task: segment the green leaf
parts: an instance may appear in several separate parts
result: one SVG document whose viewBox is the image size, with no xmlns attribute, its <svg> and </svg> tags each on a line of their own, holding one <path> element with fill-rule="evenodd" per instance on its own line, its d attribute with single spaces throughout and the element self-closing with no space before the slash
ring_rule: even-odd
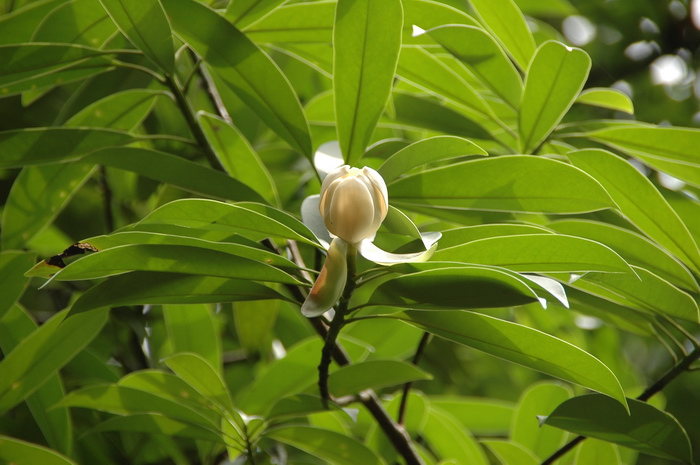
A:
<svg viewBox="0 0 700 465">
<path fill-rule="evenodd" d="M 14 348 L 0 363 L 0 371 L 4 374 L 0 380 L 0 412 L 4 413 L 32 394 L 55 374 L 91 341 L 97 336 L 107 320 L 107 311 L 94 312 L 65 319 L 67 312 L 63 311 L 55 315 Z"/>
<path fill-rule="evenodd" d="M 487 446 L 500 462 L 503 465 L 536 465 L 541 462 L 526 448 L 514 441 L 498 440 L 481 440 L 481 444 Z"/>
<path fill-rule="evenodd" d="M 547 458 L 564 444 L 566 435 L 563 431 L 547 426 L 541 426 L 538 421 L 538 416 L 548 415 L 561 403 L 572 397 L 572 390 L 568 387 L 549 382 L 540 382 L 530 387 L 522 394 L 513 419 L 510 436 L 513 441 L 519 444 L 539 458 L 538 462 Z"/>
<path fill-rule="evenodd" d="M 575 282 L 571 285 L 616 303 L 646 312 L 672 316 L 694 322 L 700 322 L 700 316 L 697 303 L 691 295 L 679 289 L 670 283 L 643 268 L 632 266 L 636 275 L 619 275 L 592 273 L 588 274 L 579 282 Z"/>
<path fill-rule="evenodd" d="M 234 26 L 241 29 L 263 17 L 285 2 L 287 0 L 238 0 L 234 2 L 230 2 L 226 9 L 225 16 Z"/>
<path fill-rule="evenodd" d="M 693 463 L 691 446 L 687 433 L 674 417 L 644 402 L 628 399 L 629 407 L 629 414 L 615 402 L 604 396 L 592 394 L 573 398 L 565 402 L 543 421 L 546 424 L 578 434 L 592 437 L 634 449 L 647 454 L 666 459 L 677 460 L 687 463 Z"/>
<path fill-rule="evenodd" d="M 418 141 L 396 152 L 377 169 L 387 184 L 391 184 L 401 175 L 410 171 L 414 168 L 430 163 L 470 155 L 488 155 L 483 149 L 466 139 L 453 136 L 437 136 Z"/>
<path fill-rule="evenodd" d="M 229 412 L 233 412 L 233 408 L 228 389 L 216 368 L 199 355 L 194 353 L 179 353 L 165 359 L 164 362 L 174 373 L 199 393 L 219 407 Z"/>
<path fill-rule="evenodd" d="M 479 436 L 504 436 L 508 435 L 514 412 L 513 405 L 508 402 L 491 398 L 456 396 L 441 396 L 430 396 L 430 404 L 450 413 L 453 417 L 461 423 L 470 431 Z"/>
<path fill-rule="evenodd" d="M 272 237 L 279 237 L 295 240 L 319 247 L 312 232 L 300 222 L 283 211 L 262 205 L 249 203 L 238 205 L 233 205 L 210 200 L 196 199 L 182 199 L 167 204 L 155 210 L 137 225 L 162 224 L 173 224 L 188 227 L 207 228 L 230 231 L 231 234 L 237 233 L 257 241 L 261 239 Z"/>
<path fill-rule="evenodd" d="M 106 147 L 120 146 L 136 141 L 135 137 L 125 132 L 108 129 L 56 127 L 54 128 L 30 128 L 6 131 L 0 132 L 0 150 L 3 154 L 0 164 L 0 168 L 10 168 L 43 163 L 62 162 L 75 160 L 87 154 Z"/>
<path fill-rule="evenodd" d="M 15 251 L 5 251 L 0 254 L 0 281 L 3 291 L 0 295 L 0 321 L 7 311 L 8 312 L 23 293 L 29 280 L 23 275 L 34 263 L 37 256 L 33 253 Z"/>
<path fill-rule="evenodd" d="M 306 42 L 331 44 L 332 40 L 333 24 L 336 5 L 336 1 L 318 1 L 284 5 L 275 9 L 255 23 L 237 26 L 243 28 L 246 35 L 256 42 L 281 44 L 288 43 L 302 43 Z M 239 11 L 241 5 L 252 2 L 257 0 L 245 0 L 241 2 L 231 2 L 225 16 L 234 22 L 230 10 Z"/>
<path fill-rule="evenodd" d="M 463 309 L 505 307 L 529 303 L 537 301 L 537 295 L 521 278 L 504 270 L 475 266 L 452 266 L 413 273 L 389 280 L 381 284 L 370 297 L 368 305 L 384 305 L 420 309 Z"/>
<path fill-rule="evenodd" d="M 151 1 L 144 5 L 140 0 L 100 0 L 100 2 L 123 34 L 152 61 L 167 73 L 172 75 L 175 66 L 174 53 L 171 31 L 163 8 L 158 0 Z"/>
<path fill-rule="evenodd" d="M 254 190 L 264 198 L 270 204 L 280 204 L 276 186 L 269 172 L 251 144 L 237 128 L 215 115 L 200 112 L 198 116 L 200 124 L 209 142 L 227 173 Z"/>
<path fill-rule="evenodd" d="M 115 276 L 92 287 L 80 296 L 71 308 L 71 315 L 100 308 L 143 304 L 186 304 L 278 299 L 290 300 L 274 290 L 262 284 L 246 280 L 211 277 L 174 273 L 144 272 L 137 271 Z M 130 289 L 125 294 L 124 289 Z"/>
<path fill-rule="evenodd" d="M 261 354 L 265 354 L 269 352 L 273 338 L 274 328 L 280 308 L 280 302 L 276 301 L 251 301 L 247 302 L 237 302 L 233 310 L 233 317 L 236 333 L 239 341 L 243 349 L 250 355 Z"/>
<path fill-rule="evenodd" d="M 336 7 L 333 43 L 333 84 L 337 132 L 344 160 L 351 166 L 357 165 L 359 160 L 363 156 L 379 118 L 385 107 L 391 91 L 401 43 L 401 31 L 403 23 L 403 10 L 400 0 L 384 0 L 380 2 L 368 0 L 339 0 Z"/>
<path fill-rule="evenodd" d="M 170 184 L 195 193 L 223 199 L 261 201 L 262 197 L 247 185 L 223 173 L 190 161 L 174 155 L 149 149 L 133 147 L 115 147 L 99 150 L 88 155 L 81 160 L 84 163 L 99 164 L 134 172 L 151 179 Z"/>
<path fill-rule="evenodd" d="M 212 423 L 217 423 L 221 413 L 212 409 L 212 403 L 193 388 L 182 379 L 176 375 L 168 372 L 152 369 L 146 369 L 130 373 L 124 376 L 117 381 L 119 386 L 147 392 L 154 395 L 189 407 L 208 417 Z"/>
<path fill-rule="evenodd" d="M 477 240 L 489 238 L 515 235 L 538 234 L 551 234 L 551 231 L 543 227 L 529 224 L 515 224 L 504 223 L 500 224 L 483 224 L 463 227 L 442 231 L 442 236 L 439 242 L 440 248 L 444 249 L 460 245 Z"/>
<path fill-rule="evenodd" d="M 547 158 L 514 155 L 473 160 L 428 170 L 401 178 L 389 186 L 389 197 L 396 206 L 430 206 L 439 208 L 529 212 L 576 213 L 598 210 L 614 206 L 606 192 L 596 180 L 575 167 Z M 521 174 L 528 173 L 528 177 Z"/>
<path fill-rule="evenodd" d="M 66 126 L 77 127 L 102 127 L 125 131 L 130 131 L 137 127 L 148 115 L 158 99 L 169 94 L 164 92 L 147 89 L 131 89 L 109 95 L 89 105 L 73 116 L 65 124 Z"/>
<path fill-rule="evenodd" d="M 327 407 L 323 405 L 321 398 L 317 396 L 306 394 L 301 394 L 292 396 L 285 397 L 276 402 L 266 416 L 270 419 L 280 420 L 282 419 L 304 417 L 309 414 L 318 412 L 327 411 Z M 332 403 L 330 408 L 333 408 Z"/>
<path fill-rule="evenodd" d="M 366 389 L 376 389 L 403 384 L 407 382 L 432 379 L 431 375 L 412 364 L 396 360 L 370 360 L 342 367 L 330 375 L 328 380 L 330 391 L 336 396 L 344 396 L 357 394 Z"/>
<path fill-rule="evenodd" d="M 430 445 L 437 453 L 439 458 L 446 459 L 454 459 L 457 463 L 464 464 L 485 465 L 489 463 L 485 453 L 470 433 L 447 412 L 437 407 L 431 406 L 426 423 L 422 430 L 422 434 Z"/>
<path fill-rule="evenodd" d="M 119 416 L 111 418 L 99 424 L 90 430 L 88 433 L 98 432 L 115 431 L 135 432 L 188 438 L 223 444 L 223 438 L 213 430 L 155 413 L 144 413 L 125 416 Z"/>
<path fill-rule="evenodd" d="M 33 35 L 30 42 L 59 43 L 78 44 L 95 47 L 100 47 L 117 32 L 116 26 L 97 0 L 74 0 L 64 2 L 49 13 L 37 27 L 32 29 Z"/>
<path fill-rule="evenodd" d="M 604 244 L 617 252 L 631 264 L 645 268 L 662 278 L 682 287 L 695 292 L 700 292 L 700 288 L 692 273 L 661 247 L 637 233 L 615 226 L 604 223 L 584 220 L 564 220 L 551 223 L 547 227 L 564 234 L 588 238 Z"/>
<path fill-rule="evenodd" d="M 696 272 L 700 271 L 700 251 L 689 231 L 677 214 L 650 181 L 630 164 L 618 156 L 603 150 L 590 149 L 572 152 L 567 155 L 573 164 L 582 169 L 601 183 L 617 205 L 621 213 L 643 232 L 675 255 Z"/>
<path fill-rule="evenodd" d="M 262 121 L 295 149 L 310 158 L 312 154 L 308 124 L 298 99 L 285 76 L 270 58 L 243 34 L 225 19 L 206 6 L 193 0 L 164 0 L 163 5 L 168 15 L 174 32 L 193 49 L 242 101 L 262 119 Z"/>
<path fill-rule="evenodd" d="M 67 409 L 63 408 L 51 409 L 49 408 L 64 397 L 63 383 L 57 374 L 49 378 L 44 384 L 25 400 L 34 418 L 48 444 L 61 453 L 70 454 L 73 446 L 73 427 Z M 29 314 L 15 304 L 10 310 L 0 321 L 0 348 L 4 354 L 8 354 L 25 338 L 29 336 L 36 330 L 37 326 Z"/>
<path fill-rule="evenodd" d="M 183 273 L 239 279 L 245 279 L 300 284 L 296 278 L 272 266 L 233 254 L 201 247 L 160 244 L 132 244 L 113 248 L 94 253 L 72 263 L 55 274 L 54 278 L 58 280 L 79 280 L 101 278 L 120 274 L 131 271 L 141 271 Z"/>
<path fill-rule="evenodd" d="M 0 461 L 10 464 L 19 465 L 33 465 L 37 464 L 48 465 L 77 465 L 77 463 L 53 450 L 42 446 L 6 436 L 0 436 Z"/>
<path fill-rule="evenodd" d="M 494 38 L 483 30 L 477 27 L 462 25 L 449 25 L 434 28 L 427 31 L 428 35 L 464 64 L 480 81 L 491 89 L 501 99 L 515 109 L 520 108 L 523 85 L 520 75 Z"/>
<path fill-rule="evenodd" d="M 62 4 L 64 0 L 43 0 L 29 3 L 6 14 L 0 16 L 0 45 L 23 43 L 30 42 L 33 33 L 39 25 L 51 11 Z"/>
<path fill-rule="evenodd" d="M 209 305 L 204 304 L 186 305 L 171 304 L 163 306 L 163 315 L 169 339 L 174 353 L 189 352 L 199 355 L 218 373 L 222 371 L 221 350 L 221 342 L 214 315 Z"/>
<path fill-rule="evenodd" d="M 535 52 L 536 46 L 533 36 L 529 29 L 525 19 L 519 8 L 513 0 L 507 0 L 499 2 L 495 2 L 488 0 L 469 0 L 480 19 L 491 32 L 504 46 L 511 56 L 522 70 L 526 70 Z"/>
<path fill-rule="evenodd" d="M 579 445 L 577 449 L 576 461 L 576 465 L 597 465 L 603 463 L 613 465 L 622 465 L 620 454 L 617 446 L 613 444 L 599 440 L 590 438 Z"/>
<path fill-rule="evenodd" d="M 589 88 L 580 93 L 575 103 L 591 105 L 623 112 L 629 114 L 634 114 L 633 102 L 628 95 L 616 89 L 604 88 Z"/>
<path fill-rule="evenodd" d="M 524 153 L 533 153 L 559 123 L 576 99 L 585 84 L 591 65 L 591 60 L 587 53 L 581 49 L 568 47 L 558 42 L 548 41 L 539 47 L 528 69 L 522 101 L 522 108 L 520 114 L 520 146 Z"/>
<path fill-rule="evenodd" d="M 458 311 L 435 311 L 429 312 L 407 311 L 397 315 L 400 319 L 446 339 L 471 347 L 509 361 L 608 395 L 626 406 L 624 394 L 619 382 L 611 370 L 599 360 L 576 346 L 537 330 L 477 313 Z"/>
<path fill-rule="evenodd" d="M 437 261 L 452 261 L 504 267 L 519 272 L 585 272 L 589 271 L 612 272 L 631 272 L 628 264 L 614 251 L 595 241 L 572 236 L 545 234 L 527 234 L 485 238 L 472 241 L 464 244 L 438 250 L 433 259 Z"/>
<path fill-rule="evenodd" d="M 368 447 L 349 436 L 332 431 L 310 426 L 297 425 L 276 428 L 268 431 L 266 437 L 292 446 L 302 450 L 322 460 L 326 463 L 334 465 L 355 465 L 359 463 L 366 465 L 384 465 L 383 461 L 372 452 Z"/>
</svg>

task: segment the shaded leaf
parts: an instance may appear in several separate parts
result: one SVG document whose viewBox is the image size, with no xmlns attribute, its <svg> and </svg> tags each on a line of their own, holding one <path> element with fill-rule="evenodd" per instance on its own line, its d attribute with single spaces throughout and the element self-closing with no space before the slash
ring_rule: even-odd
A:
<svg viewBox="0 0 700 465">
<path fill-rule="evenodd" d="M 482 436 L 504 436 L 508 435 L 514 412 L 514 406 L 509 402 L 489 398 L 458 396 L 441 396 L 430 396 L 430 404 L 448 412 L 474 434 Z"/>
<path fill-rule="evenodd" d="M 444 411 L 438 407 L 431 406 L 426 423 L 422 431 L 422 434 L 430 445 L 437 453 L 440 458 L 445 459 L 453 459 L 458 463 L 481 465 L 488 465 L 488 460 L 483 450 L 469 432 L 461 425 L 446 411 Z"/>
<path fill-rule="evenodd" d="M 495 455 L 502 465 L 536 465 L 541 462 L 526 448 L 514 441 L 500 440 L 484 440 L 480 442 L 487 446 L 491 451 Z"/>
<path fill-rule="evenodd" d="M 131 131 L 145 119 L 158 99 L 169 94 L 164 92 L 147 89 L 130 89 L 109 95 L 89 105 L 73 116 L 65 124 L 66 126 L 77 127 L 102 127 L 125 131 Z"/>
<path fill-rule="evenodd" d="M 207 428 L 194 424 L 168 417 L 162 414 L 152 413 L 144 413 L 125 416 L 119 416 L 111 418 L 99 424 L 88 432 L 122 431 L 129 432 L 135 432 L 188 438 L 216 443 L 223 443 L 222 437 L 215 432 Z"/>
<path fill-rule="evenodd" d="M 77 465 L 77 463 L 67 457 L 62 455 L 57 452 L 46 447 L 6 436 L 0 436 L 0 460 L 6 463 L 10 463 L 16 465 L 34 465 L 40 463 L 43 465 Z"/>
<path fill-rule="evenodd" d="M 0 281 L 3 291 L 0 295 L 0 321 L 23 293 L 29 280 L 23 274 L 34 264 L 36 257 L 34 253 L 14 251 L 5 251 L 0 254 Z"/>
<path fill-rule="evenodd" d="M 165 359 L 164 362 L 174 373 L 204 397 L 214 403 L 219 407 L 227 411 L 232 412 L 233 408 L 229 394 L 228 389 L 216 368 L 199 355 L 194 353 L 178 353 Z"/>
<path fill-rule="evenodd" d="M 49 13 L 62 3 L 64 0 L 43 0 L 29 3 L 6 14 L 0 16 L 0 45 L 23 43 L 31 41 L 32 34 Z"/>
<path fill-rule="evenodd" d="M 74 0 L 65 2 L 46 15 L 40 25 L 34 29 L 31 42 L 47 42 L 79 44 L 95 47 L 100 47 L 111 37 L 115 34 L 117 28 L 98 0 Z"/>
<path fill-rule="evenodd" d="M 224 16 L 234 25 L 240 29 L 256 21 L 287 1 L 285 0 L 239 0 L 234 2 L 230 2 L 226 9 Z"/>
<path fill-rule="evenodd" d="M 377 389 L 390 386 L 394 386 L 413 381 L 433 379 L 431 375 L 412 364 L 396 360 L 370 360 L 342 367 L 330 375 L 328 381 L 331 393 L 336 396 L 355 395 L 366 389 Z"/>
<path fill-rule="evenodd" d="M 203 304 L 185 305 L 179 304 L 163 305 L 163 315 L 168 334 L 168 338 L 173 348 L 174 353 L 190 352 L 201 356 L 218 373 L 222 371 L 221 350 L 221 342 L 215 318 L 209 305 Z"/>
</svg>

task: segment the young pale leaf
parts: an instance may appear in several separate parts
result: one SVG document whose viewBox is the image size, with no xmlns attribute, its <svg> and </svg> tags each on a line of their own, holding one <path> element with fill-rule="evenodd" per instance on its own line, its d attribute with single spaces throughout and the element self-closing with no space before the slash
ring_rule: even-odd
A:
<svg viewBox="0 0 700 465">
<path fill-rule="evenodd" d="M 368 303 L 370 305 L 386 305 L 404 308 L 427 309 L 463 309 L 505 307 L 525 304 L 537 301 L 537 296 L 524 280 L 508 272 L 495 269 L 475 266 L 455 266 L 448 268 L 440 268 L 404 275 L 382 283 L 373 293 Z"/>
<path fill-rule="evenodd" d="M 180 304 L 213 303 L 272 299 L 291 300 L 276 291 L 262 284 L 245 279 L 233 279 L 185 274 L 136 271 L 112 277 L 92 287 L 79 297 L 70 309 L 72 315 L 100 308 L 141 304 Z M 130 289 L 127 294 L 124 289 Z"/>
<path fill-rule="evenodd" d="M 442 459 L 455 459 L 456 463 L 480 465 L 487 465 L 489 462 L 484 452 L 472 435 L 464 426 L 460 425 L 450 413 L 438 407 L 431 406 L 426 423 L 422 429 L 422 435 Z"/>
<path fill-rule="evenodd" d="M 222 371 L 221 351 L 221 341 L 212 307 L 205 304 L 186 305 L 180 304 L 163 305 L 163 316 L 167 330 L 167 334 L 174 353 L 190 352 L 200 356 L 218 373 Z"/>
<path fill-rule="evenodd" d="M 397 180 L 389 186 L 389 195 L 395 205 L 418 206 L 430 206 L 438 208 L 528 212 L 577 213 L 599 210 L 615 206 L 607 193 L 596 180 L 582 171 L 567 164 L 547 158 L 515 155 L 467 161 L 412 174 Z M 528 177 L 521 174 L 528 173 Z"/>
<path fill-rule="evenodd" d="M 574 151 L 567 155 L 573 164 L 585 171 L 601 183 L 617 205 L 621 213 L 643 232 L 675 255 L 696 272 L 700 270 L 700 251 L 688 229 L 681 219 L 650 181 L 625 160 L 607 151 L 594 149 Z"/>
<path fill-rule="evenodd" d="M 442 248 L 434 254 L 434 260 L 451 261 L 506 267 L 511 270 L 521 272 L 586 272 L 590 271 L 613 272 L 631 272 L 629 266 L 617 253 L 600 243 L 587 239 L 571 236 L 547 234 L 528 234 L 486 238 L 447 248 Z"/>
<path fill-rule="evenodd" d="M 465 65 L 481 81 L 505 102 L 515 109 L 520 108 L 523 85 L 520 75 L 494 38 L 482 29 L 477 27 L 461 25 L 449 25 L 434 28 L 427 31 L 428 36 L 436 41 Z"/>
<path fill-rule="evenodd" d="M 576 456 L 576 465 L 596 465 L 604 463 L 611 465 L 622 465 L 621 459 L 618 446 L 604 441 L 590 438 L 578 446 Z"/>
<path fill-rule="evenodd" d="M 496 2 L 489 0 L 469 0 L 480 19 L 491 32 L 496 39 L 500 41 L 511 56 L 522 70 L 526 70 L 535 52 L 536 46 L 533 36 L 521 11 L 513 0 L 507 0 Z"/>
<path fill-rule="evenodd" d="M 204 397 L 208 399 L 220 408 L 229 412 L 233 412 L 233 405 L 230 398 L 229 392 L 219 372 L 220 368 L 216 368 L 199 355 L 194 353 L 179 353 L 165 359 L 164 362 L 174 373 Z"/>
<path fill-rule="evenodd" d="M 611 370 L 599 360 L 581 349 L 569 343 L 534 329 L 481 314 L 463 311 L 411 311 L 400 313 L 396 317 L 445 339 L 462 344 L 535 370 L 585 387 L 606 394 L 626 406 L 625 396 L 619 382 Z"/>
<path fill-rule="evenodd" d="M 31 443 L 7 436 L 0 436 L 0 461 L 4 463 L 20 465 L 42 464 L 43 465 L 79 465 L 75 461 L 53 450 L 43 446 Z"/>
<path fill-rule="evenodd" d="M 9 311 L 22 294 L 27 286 L 28 280 L 23 274 L 34 264 L 36 257 L 34 253 L 21 252 L 17 251 L 5 251 L 0 254 L 0 283 L 2 283 L 3 291 L 0 295 L 0 320 L 2 320 L 4 314 Z M 8 248 L 3 244 L 4 248 Z"/>
<path fill-rule="evenodd" d="M 646 403 L 628 398 L 629 412 L 606 396 L 592 394 L 573 398 L 563 403 L 550 415 L 544 419 L 544 423 L 577 434 L 592 437 L 634 449 L 643 453 L 666 459 L 692 463 L 692 454 L 691 445 L 687 433 L 674 417 Z"/>
<path fill-rule="evenodd" d="M 407 382 L 432 379 L 431 375 L 412 364 L 396 360 L 371 360 L 342 367 L 330 375 L 328 380 L 330 391 L 334 396 L 341 396 L 357 394 L 366 389 L 377 389 L 390 386 L 396 386 Z"/>
<path fill-rule="evenodd" d="M 304 451 L 328 463 L 336 465 L 356 465 L 360 463 L 364 465 L 383 465 L 384 463 L 371 449 L 349 436 L 332 431 L 310 426 L 295 425 L 275 428 L 268 431 L 265 437 L 287 444 Z"/>
<path fill-rule="evenodd" d="M 403 174 L 422 165 L 439 161 L 469 155 L 488 155 L 485 151 L 477 145 L 466 139 L 448 135 L 432 137 L 418 141 L 396 152 L 383 163 L 377 170 L 382 176 L 386 183 L 390 184 Z"/>
<path fill-rule="evenodd" d="M 54 316 L 16 346 L 0 363 L 0 370 L 4 375 L 0 378 L 0 412 L 4 413 L 36 391 L 97 336 L 107 320 L 107 311 L 101 311 L 73 317 L 66 319 L 67 311 L 62 311 Z"/>
<path fill-rule="evenodd" d="M 590 88 L 581 92 L 575 102 L 579 103 L 606 108 L 630 114 L 634 114 L 634 109 L 632 101 L 628 95 L 616 89 L 602 88 Z"/>
<path fill-rule="evenodd" d="M 400 0 L 384 0 L 380 2 L 369 0 L 339 0 L 337 4 L 333 37 L 333 71 L 334 79 L 333 86 L 338 138 L 345 161 L 352 166 L 357 165 L 369 142 L 378 120 L 385 107 L 391 91 L 401 43 L 401 31 L 403 23 L 403 10 Z"/>
<path fill-rule="evenodd" d="M 196 52 L 241 100 L 264 121 L 266 125 L 299 152 L 310 158 L 312 154 L 308 124 L 298 99 L 286 77 L 269 57 L 234 26 L 205 5 L 193 0 L 164 0 L 163 4 L 175 33 Z"/>
<path fill-rule="evenodd" d="M 0 132 L 0 151 L 3 155 L 0 161 L 0 168 L 8 168 L 45 163 L 70 161 L 78 159 L 82 156 L 102 148 L 126 145 L 135 141 L 136 137 L 122 131 L 107 129 L 91 128 L 48 127 L 50 128 L 33 128 L 13 130 Z"/>
<path fill-rule="evenodd" d="M 123 34 L 152 61 L 168 74 L 173 74 L 175 65 L 172 35 L 168 21 L 159 0 L 152 0 L 145 4 L 139 0 L 100 0 L 100 2 Z"/>
<path fill-rule="evenodd" d="M 558 124 L 574 102 L 582 89 L 588 76 L 591 64 L 590 58 L 586 52 L 580 49 L 566 46 L 558 42 L 548 41 L 539 47 L 528 69 L 522 101 L 522 108 L 520 114 L 520 146 L 523 153 L 533 153 Z"/>
<path fill-rule="evenodd" d="M 516 442 L 512 441 L 500 440 L 495 439 L 493 440 L 485 440 L 479 441 L 483 444 L 492 452 L 501 463 L 503 465 L 536 465 L 540 464 L 540 460 L 529 450 L 525 447 Z"/>
</svg>

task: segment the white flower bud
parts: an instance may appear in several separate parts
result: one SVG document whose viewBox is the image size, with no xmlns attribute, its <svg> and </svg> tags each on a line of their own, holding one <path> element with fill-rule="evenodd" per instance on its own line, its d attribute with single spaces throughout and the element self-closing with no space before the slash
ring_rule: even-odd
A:
<svg viewBox="0 0 700 465">
<path fill-rule="evenodd" d="M 365 239 L 373 240 L 376 233 L 387 214 L 388 208 L 388 195 L 386 185 L 379 173 L 370 168 L 351 168 L 346 164 L 330 172 L 323 181 L 320 202 L 320 213 L 329 232 L 351 244 L 356 244 Z"/>
</svg>

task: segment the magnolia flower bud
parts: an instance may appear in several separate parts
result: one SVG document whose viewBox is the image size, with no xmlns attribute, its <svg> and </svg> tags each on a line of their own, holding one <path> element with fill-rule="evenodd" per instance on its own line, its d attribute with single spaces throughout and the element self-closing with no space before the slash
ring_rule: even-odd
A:
<svg viewBox="0 0 700 465">
<path fill-rule="evenodd" d="M 346 164 L 330 172 L 324 180 L 321 188 L 320 211 L 322 217 L 329 232 L 350 244 L 356 244 L 365 239 L 373 240 L 376 233 L 387 214 L 388 208 L 388 195 L 386 185 L 380 174 L 371 168 L 351 168 Z"/>
</svg>

